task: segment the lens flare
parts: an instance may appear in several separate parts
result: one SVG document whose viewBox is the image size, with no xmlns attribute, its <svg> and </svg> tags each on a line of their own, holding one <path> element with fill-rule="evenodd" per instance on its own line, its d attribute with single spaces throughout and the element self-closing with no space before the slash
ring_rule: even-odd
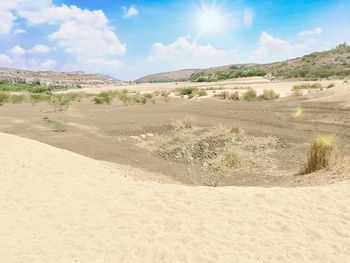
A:
<svg viewBox="0 0 350 263">
<path fill-rule="evenodd" d="M 295 118 L 299 118 L 303 115 L 304 111 L 305 110 L 301 107 L 297 107 L 292 114 L 292 117 Z"/>
<path fill-rule="evenodd" d="M 223 12 L 220 8 L 213 3 L 211 6 L 204 4 L 199 8 L 198 13 L 196 19 L 197 25 L 201 34 L 211 34 L 223 32 L 225 27 L 228 23 L 228 18 Z"/>
</svg>

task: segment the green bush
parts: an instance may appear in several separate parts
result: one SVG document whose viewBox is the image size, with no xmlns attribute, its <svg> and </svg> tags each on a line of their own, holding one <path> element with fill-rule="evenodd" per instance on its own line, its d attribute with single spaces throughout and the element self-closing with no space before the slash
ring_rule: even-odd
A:
<svg viewBox="0 0 350 263">
<path fill-rule="evenodd" d="M 0 106 L 3 106 L 7 101 L 8 103 L 9 97 L 9 95 L 5 93 L 1 92 L 0 95 Z"/>
<path fill-rule="evenodd" d="M 255 101 L 257 98 L 257 94 L 255 90 L 250 88 L 244 93 L 243 92 L 242 99 L 242 100 L 247 101 Z"/>
</svg>

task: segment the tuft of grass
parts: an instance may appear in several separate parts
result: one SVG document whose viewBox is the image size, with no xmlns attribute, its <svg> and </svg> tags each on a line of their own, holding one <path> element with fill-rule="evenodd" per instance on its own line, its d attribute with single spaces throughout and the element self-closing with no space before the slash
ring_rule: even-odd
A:
<svg viewBox="0 0 350 263">
<path fill-rule="evenodd" d="M 255 90 L 250 88 L 244 93 L 243 92 L 242 99 L 242 100 L 247 101 L 253 101 L 257 100 L 257 94 Z"/>
<path fill-rule="evenodd" d="M 222 162 L 223 165 L 229 168 L 236 168 L 240 166 L 240 158 L 236 151 L 231 147 L 231 148 L 227 150 L 223 157 Z"/>
<path fill-rule="evenodd" d="M 11 102 L 13 104 L 17 104 L 25 102 L 27 98 L 26 97 L 25 95 L 21 94 L 19 95 L 11 95 L 9 98 L 9 102 Z"/>
<path fill-rule="evenodd" d="M 333 88 L 335 85 L 334 83 L 331 83 L 327 85 L 326 88 L 327 89 Z"/>
<path fill-rule="evenodd" d="M 187 117 L 187 118 L 184 119 L 180 121 L 179 120 L 177 124 L 178 128 L 183 129 L 192 129 L 194 125 L 193 126 L 193 121 L 192 119 Z"/>
<path fill-rule="evenodd" d="M 234 92 L 224 91 L 221 92 L 214 96 L 217 97 L 218 97 L 225 100 L 227 99 L 228 100 L 239 101 L 241 99 L 240 95 L 238 91 Z"/>
<path fill-rule="evenodd" d="M 192 87 L 184 87 L 186 88 L 181 88 L 177 90 L 177 93 L 180 95 L 184 95 L 182 96 L 188 95 L 192 95 L 192 92 L 196 89 Z"/>
<path fill-rule="evenodd" d="M 320 90 L 323 89 L 322 85 L 319 83 L 314 83 L 312 84 L 302 84 L 293 86 L 293 90 L 299 90 L 312 89 L 316 89 Z"/>
<path fill-rule="evenodd" d="M 311 145 L 307 155 L 307 160 L 304 169 L 303 173 L 308 174 L 324 169 L 329 168 L 332 163 L 332 159 L 334 154 L 335 148 L 335 140 L 333 136 L 318 136 L 313 142 Z"/>
<path fill-rule="evenodd" d="M 292 92 L 291 97 L 298 97 L 303 96 L 303 90 L 299 89 L 293 89 Z"/>
<path fill-rule="evenodd" d="M 275 92 L 275 91 L 270 89 L 270 90 L 265 89 L 263 92 L 258 98 L 262 100 L 274 100 L 279 99 L 280 95 Z"/>
<path fill-rule="evenodd" d="M 51 96 L 46 94 L 30 94 L 29 97 L 30 102 L 33 104 L 35 104 L 43 102 L 47 102 L 49 101 Z"/>
<path fill-rule="evenodd" d="M 0 92 L 0 106 L 4 106 L 3 105 L 8 102 L 10 96 L 7 94 L 3 92 Z"/>
<path fill-rule="evenodd" d="M 67 125 L 65 125 L 65 124 L 55 120 L 50 119 L 48 116 L 44 116 L 43 119 L 43 121 L 47 123 L 49 125 L 53 127 L 55 132 L 62 133 L 67 131 Z"/>
<path fill-rule="evenodd" d="M 230 133 L 234 133 L 237 134 L 241 133 L 241 128 L 237 126 L 236 127 L 232 127 L 230 130 Z"/>
</svg>

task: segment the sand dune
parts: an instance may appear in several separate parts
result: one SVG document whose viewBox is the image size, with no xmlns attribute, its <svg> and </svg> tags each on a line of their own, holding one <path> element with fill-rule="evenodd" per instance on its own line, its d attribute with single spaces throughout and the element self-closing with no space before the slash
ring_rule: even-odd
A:
<svg viewBox="0 0 350 263">
<path fill-rule="evenodd" d="M 320 187 L 294 188 L 244 188 L 232 187 L 218 188 L 190 187 L 136 180 L 128 176 L 122 166 L 109 166 L 100 162 L 37 142 L 0 133 L 0 197 L 0 262 L 142 262 L 350 262 L 350 199 L 349 182 Z"/>
</svg>

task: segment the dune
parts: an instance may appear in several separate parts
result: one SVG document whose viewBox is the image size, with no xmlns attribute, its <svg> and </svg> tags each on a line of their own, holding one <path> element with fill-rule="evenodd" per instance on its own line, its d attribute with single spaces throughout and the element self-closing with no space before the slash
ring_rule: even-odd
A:
<svg viewBox="0 0 350 263">
<path fill-rule="evenodd" d="M 326 103 L 333 103 L 341 105 L 344 108 L 350 108 L 350 86 L 347 84 L 342 83 L 342 84 L 337 85 L 335 88 L 327 89 L 321 92 L 317 98 L 315 99 L 311 99 L 311 101 L 321 102 Z"/>
<path fill-rule="evenodd" d="M 228 187 L 218 188 L 194 187 L 137 180 L 122 166 L 113 166 L 31 140 L 0 133 L 0 180 L 0 262 L 131 262 L 350 262 L 350 182 L 344 182 L 326 186 L 295 188 L 250 188 Z M 142 171 L 133 170 L 142 177 Z"/>
</svg>

